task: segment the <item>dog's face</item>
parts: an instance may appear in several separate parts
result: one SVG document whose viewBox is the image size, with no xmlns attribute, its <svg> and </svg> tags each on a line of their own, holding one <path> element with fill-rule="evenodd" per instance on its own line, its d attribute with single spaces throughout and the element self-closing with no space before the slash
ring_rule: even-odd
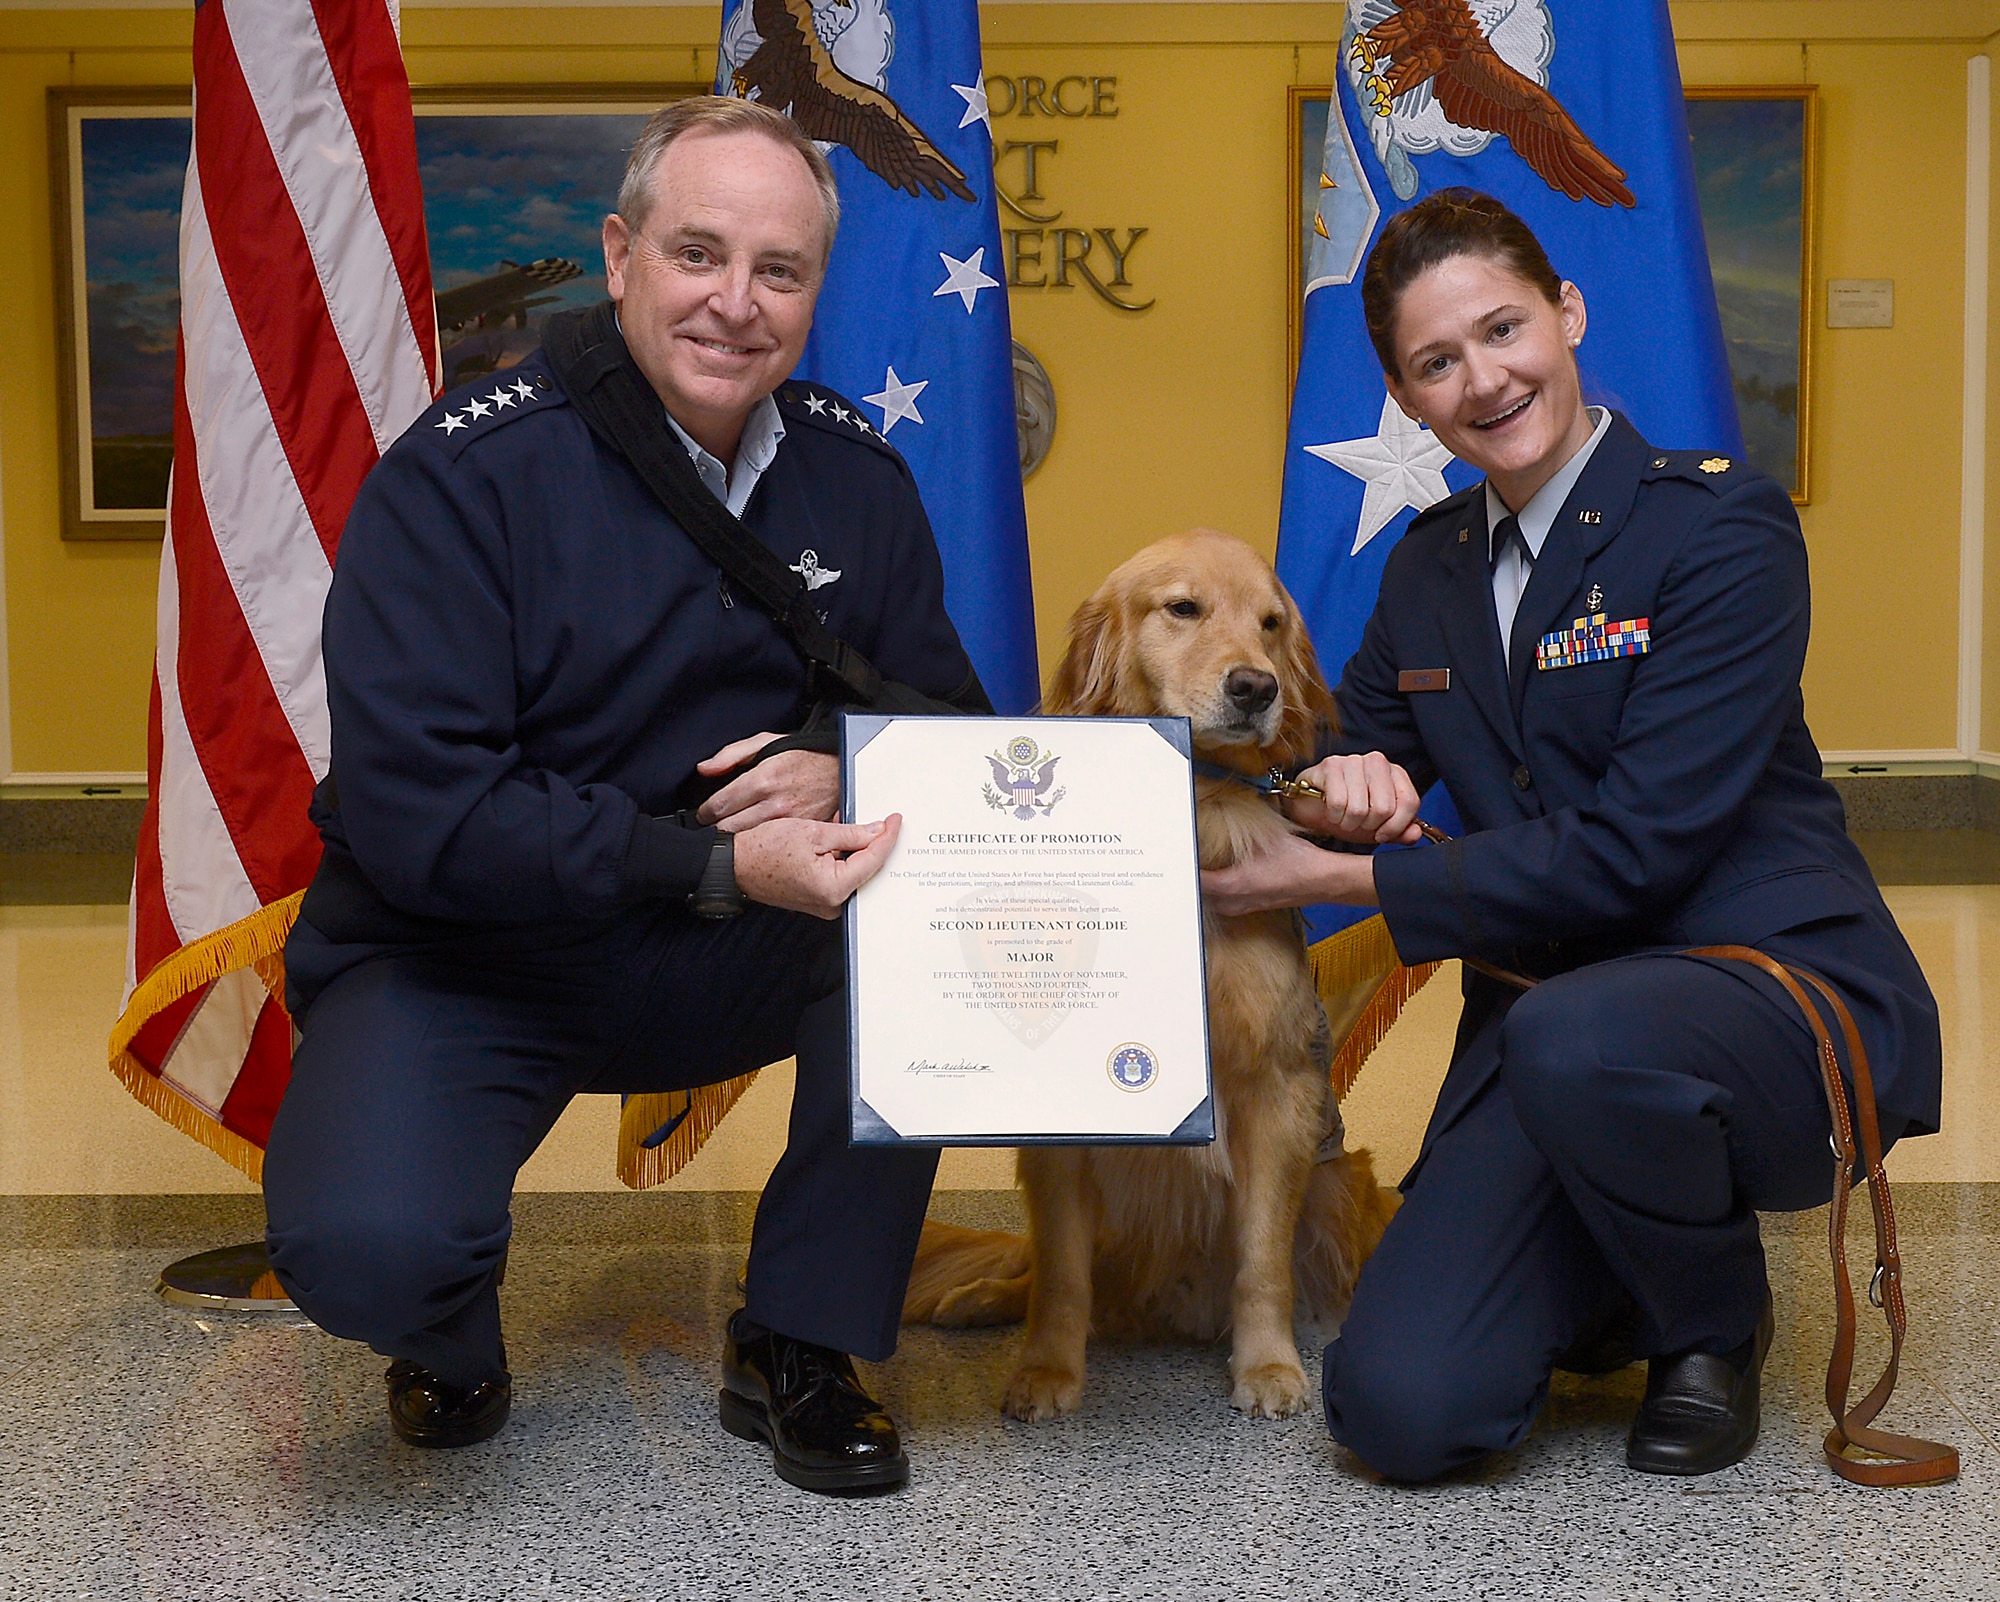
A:
<svg viewBox="0 0 2000 1602">
<path fill-rule="evenodd" d="M 1245 769 L 1310 757 L 1315 727 L 1332 716 L 1331 699 L 1294 603 L 1263 558 L 1235 536 L 1198 529 L 1151 545 L 1114 570 L 1071 619 L 1067 651 L 1053 678 L 1042 710 L 1063 715 L 1186 716 L 1199 751 Z"/>
</svg>

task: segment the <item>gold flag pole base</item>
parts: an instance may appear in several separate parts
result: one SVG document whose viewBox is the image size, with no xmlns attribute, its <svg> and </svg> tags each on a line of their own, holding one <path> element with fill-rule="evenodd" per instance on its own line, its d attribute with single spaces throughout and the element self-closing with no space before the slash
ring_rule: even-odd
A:
<svg viewBox="0 0 2000 1602">
<path fill-rule="evenodd" d="M 291 1313 L 298 1311 L 270 1268 L 264 1241 L 258 1240 L 193 1255 L 171 1263 L 160 1272 L 156 1286 L 158 1296 L 171 1304 L 209 1311 Z"/>
</svg>

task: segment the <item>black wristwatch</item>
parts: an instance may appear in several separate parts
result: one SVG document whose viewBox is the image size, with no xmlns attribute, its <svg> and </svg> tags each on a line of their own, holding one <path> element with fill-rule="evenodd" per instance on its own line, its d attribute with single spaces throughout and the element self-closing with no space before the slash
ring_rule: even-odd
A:
<svg viewBox="0 0 2000 1602">
<path fill-rule="evenodd" d="M 688 907 L 697 917 L 720 920 L 737 916 L 746 908 L 747 900 L 737 882 L 734 868 L 733 835 L 726 830 L 718 830 L 702 874 L 695 889 L 688 897 Z"/>
</svg>

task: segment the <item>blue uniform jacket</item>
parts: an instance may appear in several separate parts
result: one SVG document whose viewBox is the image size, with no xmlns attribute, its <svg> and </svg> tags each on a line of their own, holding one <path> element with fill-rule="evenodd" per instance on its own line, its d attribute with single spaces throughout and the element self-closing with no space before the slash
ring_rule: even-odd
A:
<svg viewBox="0 0 2000 1602">
<path fill-rule="evenodd" d="M 363 484 L 344 532 L 323 622 L 333 768 L 314 805 L 326 852 L 302 919 L 329 942 L 393 942 L 604 917 L 637 900 L 689 892 L 704 865 L 713 831 L 685 827 L 672 816 L 713 789 L 694 765 L 738 737 L 798 728 L 808 709 L 803 658 L 773 618 L 733 591 L 627 465 L 588 430 L 538 352 L 519 366 L 445 396 L 388 451 Z M 973 671 L 945 610 L 940 559 L 909 468 L 849 402 L 817 386 L 789 382 L 777 396 L 787 432 L 743 513 L 746 526 L 806 578 L 828 625 L 890 676 L 940 698 L 963 690 Z"/>
<path fill-rule="evenodd" d="M 1544 976 L 1625 951 L 1729 943 L 1759 946 L 1828 977 L 1852 1006 L 1869 1052 L 1886 1138 L 1937 1128 L 1942 1054 L 1935 1000 L 1855 845 L 1804 719 L 1800 683 L 1809 630 L 1807 551 L 1788 495 L 1764 474 L 1705 452 L 1659 452 L 1616 416 L 1554 522 L 1523 597 L 1504 662 L 1492 599 L 1483 485 L 1450 497 L 1416 518 L 1387 561 L 1376 608 L 1337 690 L 1343 751 L 1383 750 L 1423 787 L 1442 778 L 1467 826 L 1461 841 L 1376 855 L 1376 885 L 1389 930 L 1405 963 L 1472 954 Z M 1468 1011 L 1432 1131 L 1443 1129 L 1498 1065 L 1494 1052 L 1462 1050 L 1504 999 L 1494 983 L 1468 974 Z M 1610 626 L 1646 619 L 1650 651 L 1567 666 L 1538 666 L 1537 642 L 1597 614 Z M 1446 668 L 1448 689 L 1400 690 L 1401 673 Z"/>
</svg>

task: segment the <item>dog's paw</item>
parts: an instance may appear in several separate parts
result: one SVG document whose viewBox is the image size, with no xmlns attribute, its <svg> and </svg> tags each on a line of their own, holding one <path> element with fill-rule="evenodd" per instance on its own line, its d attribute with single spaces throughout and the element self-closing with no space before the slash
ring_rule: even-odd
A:
<svg viewBox="0 0 2000 1602">
<path fill-rule="evenodd" d="M 1009 1382 L 1001 1404 L 1002 1411 L 1010 1417 L 1027 1422 L 1041 1422 L 1074 1410 L 1080 1400 L 1083 1382 L 1082 1373 L 1072 1370 L 1031 1364 L 1018 1370 Z"/>
<path fill-rule="evenodd" d="M 942 1296 L 929 1322 L 938 1327 L 961 1328 L 984 1327 L 1020 1321 L 1026 1315 L 1027 1275 L 1014 1279 L 982 1279 L 953 1289 Z"/>
<path fill-rule="evenodd" d="M 1232 1407 L 1253 1417 L 1281 1418 L 1299 1413 L 1306 1405 L 1307 1383 L 1301 1366 L 1296 1362 L 1277 1361 L 1253 1366 L 1236 1377 L 1230 1397 Z"/>
</svg>

